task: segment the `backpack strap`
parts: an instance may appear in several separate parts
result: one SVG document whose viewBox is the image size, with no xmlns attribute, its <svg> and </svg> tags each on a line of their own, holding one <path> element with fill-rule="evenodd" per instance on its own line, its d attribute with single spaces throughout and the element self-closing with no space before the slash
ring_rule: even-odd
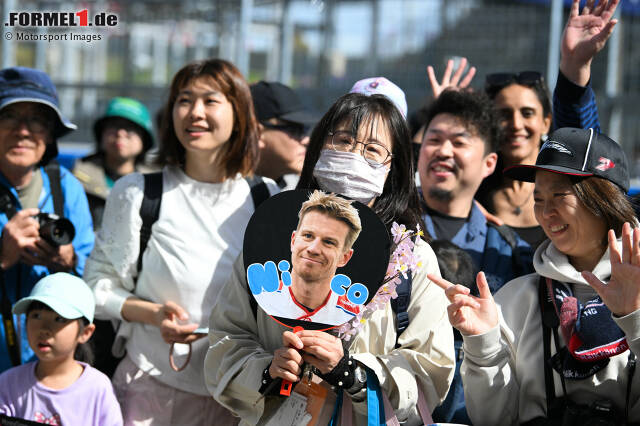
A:
<svg viewBox="0 0 640 426">
<path fill-rule="evenodd" d="M 408 313 L 408 307 L 411 299 L 412 283 L 412 275 L 410 271 L 405 279 L 403 275 L 400 275 L 401 282 L 396 287 L 397 298 L 391 300 L 391 306 L 396 318 L 396 349 L 400 346 L 398 342 L 399 337 L 409 325 L 410 319 Z"/>
<path fill-rule="evenodd" d="M 522 276 L 530 272 L 530 268 L 523 264 L 523 260 L 521 254 L 521 247 L 518 246 L 518 238 L 516 232 L 508 226 L 504 225 L 498 226 L 490 222 L 487 222 L 487 226 L 495 229 L 511 248 L 511 255 L 514 277 Z"/>
<path fill-rule="evenodd" d="M 144 174 L 144 194 L 140 210 L 140 216 L 142 220 L 142 225 L 140 231 L 140 246 L 137 263 L 137 272 L 139 276 L 142 267 L 142 260 L 145 249 L 146 250 L 151 234 L 152 225 L 158 220 L 161 205 L 163 188 L 162 172 L 152 173 Z"/>
<path fill-rule="evenodd" d="M 12 365 L 16 366 L 21 364 L 21 353 L 20 342 L 18 337 L 13 319 L 12 309 L 7 287 L 6 287 L 4 270 L 0 270 L 0 288 L 1 292 L 0 299 L 0 311 L 2 315 L 3 324 L 5 332 L 5 340 Z M 0 213 L 5 213 L 9 220 L 17 211 L 14 200 L 15 198 L 5 186 L 0 184 Z"/>
<path fill-rule="evenodd" d="M 64 198 L 62 190 L 61 181 L 60 166 L 57 161 L 50 161 L 44 168 L 45 171 L 49 179 L 51 193 L 53 201 L 54 209 L 54 213 L 61 218 L 64 217 Z"/>
<path fill-rule="evenodd" d="M 4 275 L 4 271 L 0 271 L 0 289 L 2 292 L 0 299 L 0 305 L 5 333 L 5 340 L 12 365 L 17 366 L 21 364 L 21 350 L 19 338 L 18 338 L 15 325 L 13 320 L 13 316 L 7 288 L 5 282 Z"/>
<path fill-rule="evenodd" d="M 545 278 L 539 275 L 538 293 L 539 291 L 539 301 L 542 323 L 544 357 L 543 358 L 544 366 L 545 388 L 547 409 L 546 412 L 547 417 L 551 416 L 555 398 L 555 390 L 553 374 L 549 361 L 551 357 L 551 328 L 559 326 L 559 321 L 553 305 L 546 288 Z"/>
<path fill-rule="evenodd" d="M 564 376 L 560 375 L 563 397 L 559 399 L 555 394 L 555 388 L 553 375 L 553 371 L 550 360 L 551 358 L 551 332 L 553 335 L 553 340 L 557 351 L 559 351 L 561 345 L 558 333 L 558 328 L 560 324 L 559 318 L 552 300 L 552 295 L 548 289 L 552 284 L 552 280 L 539 275 L 539 305 L 541 310 L 541 314 L 543 331 L 544 369 L 545 377 L 545 388 L 547 409 L 546 418 L 556 418 L 564 412 L 565 405 L 568 400 L 566 386 L 566 382 Z"/>
<path fill-rule="evenodd" d="M 250 187 L 251 195 L 255 210 L 266 200 L 270 197 L 270 192 L 263 178 L 257 175 L 243 177 Z M 257 309 L 258 305 L 247 284 L 246 289 L 248 293 L 250 305 L 255 320 L 257 320 Z"/>
<path fill-rule="evenodd" d="M 264 180 L 261 176 L 255 175 L 249 176 L 245 176 L 244 180 L 245 179 L 249 186 L 251 191 L 252 200 L 254 205 L 254 209 L 258 208 L 260 204 L 270 197 L 270 193 L 268 188 Z"/>
<path fill-rule="evenodd" d="M 515 233 L 512 229 L 505 225 L 501 225 L 499 226 L 494 224 L 490 222 L 487 222 L 487 225 L 492 227 L 497 230 L 503 239 L 508 243 L 512 250 L 517 247 L 517 238 Z"/>
<path fill-rule="evenodd" d="M 0 300 L 4 329 L 5 327 L 5 339 L 12 364 L 16 366 L 21 364 L 21 352 L 20 343 L 15 326 L 4 275 L 4 271 L 0 271 L 0 282 L 2 293 Z M 64 217 L 64 198 L 61 185 L 60 165 L 55 161 L 51 161 L 44 169 L 49 179 L 55 214 L 60 217 Z M 9 219 L 15 214 L 17 210 L 15 206 L 14 198 L 6 187 L 0 185 L 0 210 L 5 213 Z"/>
<path fill-rule="evenodd" d="M 636 367 L 636 357 L 634 353 L 629 348 L 628 366 L 629 370 L 628 371 L 628 379 L 626 393 L 625 416 L 627 423 L 630 424 L 629 420 L 630 418 L 629 410 L 630 408 L 630 398 L 633 379 L 635 373 Z"/>
</svg>

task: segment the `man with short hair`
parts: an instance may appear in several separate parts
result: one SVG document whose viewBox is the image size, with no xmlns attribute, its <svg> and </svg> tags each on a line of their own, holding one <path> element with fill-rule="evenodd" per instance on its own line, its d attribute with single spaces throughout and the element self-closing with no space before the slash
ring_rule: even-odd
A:
<svg viewBox="0 0 640 426">
<path fill-rule="evenodd" d="M 419 132 L 422 142 L 418 163 L 425 212 L 423 218 L 431 237 L 448 240 L 464 249 L 470 254 L 479 270 L 485 271 L 492 292 L 497 291 L 504 283 L 530 270 L 531 254 L 527 244 L 513 233 L 507 234 L 508 230 L 490 225 L 473 201 L 475 194 L 483 179 L 492 173 L 496 165 L 497 126 L 490 101 L 482 92 L 444 91 L 428 109 L 426 123 Z M 524 256 L 511 259 L 514 249 Z"/>
<path fill-rule="evenodd" d="M 257 119 L 260 127 L 260 158 L 256 173 L 262 176 L 268 177 L 276 181 L 282 190 L 294 189 L 301 173 L 309 137 L 310 128 L 316 121 L 293 90 L 282 83 L 261 81 L 250 86 Z"/>
<path fill-rule="evenodd" d="M 429 234 L 435 239 L 448 240 L 465 250 L 473 259 L 476 269 L 484 271 L 492 294 L 513 278 L 533 272 L 531 248 L 512 231 L 504 226 L 498 227 L 489 223 L 474 201 L 474 196 L 483 179 L 494 171 L 497 161 L 497 126 L 491 102 L 483 92 L 445 90 L 426 110 L 426 123 L 417 133 L 422 142 L 418 162 L 424 210 L 423 218 Z M 470 424 L 464 403 L 464 398 L 459 370 L 461 362 L 461 337 L 456 334 L 456 374 L 446 399 L 434 414 L 434 418 L 445 417 L 448 422 Z M 475 287 L 472 292 L 478 293 Z"/>
<path fill-rule="evenodd" d="M 291 236 L 291 280 L 290 285 L 281 282 L 278 290 L 271 292 L 264 291 L 256 296 L 257 301 L 266 313 L 274 316 L 333 325 L 341 324 L 347 322 L 360 312 L 361 305 L 355 304 L 349 301 L 346 294 L 340 295 L 331 290 L 331 281 L 335 275 L 337 268 L 345 266 L 353 255 L 353 245 L 361 230 L 361 223 L 357 209 L 351 205 L 350 201 L 333 194 L 327 194 L 316 189 L 302 206 L 298 216 L 300 221 Z"/>
<path fill-rule="evenodd" d="M 18 299 L 27 296 L 36 282 L 45 275 L 60 271 L 71 272 L 81 276 L 84 269 L 85 261 L 93 246 L 94 240 L 91 217 L 86 196 L 80 183 L 64 168 L 50 161 L 58 155 L 56 139 L 77 127 L 64 118 L 60 112 L 56 90 L 48 75 L 40 71 L 22 67 L 0 69 L 0 226 L 2 230 L 0 250 L 0 291 L 2 322 L 0 329 L 0 372 L 20 363 L 30 360 L 34 355 L 27 342 L 24 317 L 15 317 L 7 309 Z M 71 221 L 76 232 L 70 244 L 57 245 L 40 234 L 40 223 L 35 217 L 39 213 L 55 213 Z"/>
</svg>

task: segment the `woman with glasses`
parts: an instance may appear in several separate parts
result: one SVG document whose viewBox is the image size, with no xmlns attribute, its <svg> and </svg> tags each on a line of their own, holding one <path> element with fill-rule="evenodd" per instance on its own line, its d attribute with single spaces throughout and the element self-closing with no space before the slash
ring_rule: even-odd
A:
<svg viewBox="0 0 640 426">
<path fill-rule="evenodd" d="M 415 252 L 424 264 L 413 277 L 408 309 L 409 325 L 399 336 L 396 330 L 395 312 L 389 304 L 376 311 L 362 325 L 353 339 L 344 342 L 327 333 L 307 330 L 294 334 L 272 320 L 260 309 L 252 313 L 241 259 L 235 264 L 233 276 L 221 291 L 221 296 L 211 315 L 209 339 L 211 344 L 205 362 L 207 387 L 217 400 L 247 422 L 261 424 L 281 407 L 283 399 L 269 393 L 262 399 L 260 391 L 262 384 L 292 374 L 299 377 L 303 358 L 321 372 L 325 381 L 353 407 L 353 424 L 367 424 L 368 405 L 367 400 L 367 375 L 359 376 L 356 370 L 375 375 L 382 389 L 388 396 L 399 421 L 410 425 L 423 424 L 417 408 L 422 400 L 431 410 L 442 402 L 451 382 L 454 366 L 453 334 L 447 323 L 443 295 L 426 277 L 427 272 L 440 276 L 434 252 L 423 240 L 417 240 Z M 339 98 L 315 127 L 311 135 L 298 189 L 319 189 L 340 194 L 368 205 L 390 230 L 394 221 L 411 229 L 424 228 L 421 223 L 418 193 L 414 184 L 409 132 L 404 116 L 386 96 L 351 93 Z M 302 355 L 288 344 L 304 351 Z"/>
</svg>

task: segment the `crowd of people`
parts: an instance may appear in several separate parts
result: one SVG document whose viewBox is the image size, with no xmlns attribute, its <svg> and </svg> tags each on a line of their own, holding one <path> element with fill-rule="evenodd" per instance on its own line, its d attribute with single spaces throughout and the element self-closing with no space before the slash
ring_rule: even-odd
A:
<svg viewBox="0 0 640 426">
<path fill-rule="evenodd" d="M 73 173 L 56 163 L 57 139 L 76 128 L 61 112 L 55 87 L 45 72 L 20 66 L 0 70 L 0 317 L 0 424 L 8 418 L 63 425 L 323 424 L 426 424 L 525 425 L 640 424 L 640 373 L 635 373 L 635 353 L 640 351 L 640 227 L 629 192 L 629 165 L 622 148 L 600 129 L 590 64 L 614 30 L 617 0 L 587 1 L 582 11 L 574 0 L 562 39 L 560 71 L 552 97 L 540 72 L 489 73 L 483 90 L 468 89 L 476 71 L 464 59 L 456 70 L 450 61 L 440 81 L 431 66 L 427 72 L 434 98 L 420 110 L 409 114 L 403 90 L 384 77 L 361 79 L 320 117 L 308 110 L 292 88 L 277 82 L 248 83 L 232 63 L 217 58 L 188 63 L 174 75 L 158 119 L 155 139 L 150 111 L 138 100 L 120 96 L 112 99 L 94 125 L 97 152 L 76 162 Z M 292 303 L 309 319 L 331 299 L 325 292 L 337 268 L 348 264 L 362 226 L 354 202 L 378 218 L 397 247 L 411 234 L 414 265 L 391 279 L 397 284 L 390 301 L 372 309 L 358 309 L 352 332 L 294 328 L 272 318 L 256 302 L 249 288 L 243 250 L 245 230 L 254 212 L 273 195 L 294 188 L 308 193 L 291 236 L 293 290 L 273 303 Z M 295 397 L 280 394 L 291 383 Z M 153 161 L 146 161 L 156 140 Z"/>
</svg>

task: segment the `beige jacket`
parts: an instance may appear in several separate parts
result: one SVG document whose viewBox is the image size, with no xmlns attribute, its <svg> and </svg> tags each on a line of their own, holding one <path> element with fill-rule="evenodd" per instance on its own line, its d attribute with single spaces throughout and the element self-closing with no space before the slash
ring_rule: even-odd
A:
<svg viewBox="0 0 640 426">
<path fill-rule="evenodd" d="M 464 352 L 465 358 L 461 367 L 467 410 L 474 425 L 515 425 L 546 414 L 546 406 L 543 355 L 542 326 L 538 300 L 538 274 L 563 282 L 573 284 L 574 295 L 583 303 L 595 297 L 596 293 L 570 264 L 566 256 L 560 252 L 547 240 L 535 251 L 534 266 L 537 273 L 518 278 L 508 283 L 496 293 L 495 300 L 498 305 L 500 317 L 499 325 L 484 335 L 464 336 Z M 566 380 L 567 394 L 576 403 L 587 404 L 606 398 L 612 401 L 619 413 L 624 413 L 628 375 L 627 363 L 629 351 L 610 358 L 608 366 L 594 375 L 584 380 Z M 618 326 L 624 331 L 631 350 L 640 356 L 640 309 L 624 317 L 614 319 Z M 630 402 L 630 422 L 640 422 L 640 375 L 637 371 L 633 379 Z M 592 272 L 603 281 L 608 280 L 611 272 L 608 249 Z M 554 372 L 555 395 L 562 396 L 562 391 L 560 376 Z M 552 342 L 551 353 L 557 352 Z"/>
<path fill-rule="evenodd" d="M 448 302 L 442 290 L 426 278 L 427 272 L 440 275 L 435 255 L 428 244 L 420 242 L 415 246 L 425 266 L 414 276 L 411 301 L 408 310 L 411 324 L 399 338 L 400 348 L 394 350 L 396 341 L 394 314 L 390 306 L 375 312 L 352 342 L 349 351 L 359 361 L 375 372 L 382 387 L 389 397 L 399 419 L 409 425 L 421 424 L 416 406 L 419 385 L 431 410 L 441 403 L 445 397 L 452 379 L 455 366 L 452 328 L 449 324 L 446 311 Z M 259 397 L 262 372 L 271 361 L 274 350 L 282 346 L 282 333 L 286 330 L 269 317 L 259 307 L 256 321 L 251 310 L 242 259 L 237 259 L 232 277 L 223 288 L 210 317 L 209 349 L 205 361 L 205 379 L 207 387 L 216 400 L 242 418 L 241 424 L 264 424 L 282 402 L 281 397 L 268 397 L 253 405 Z M 354 403 L 354 424 L 366 424 L 366 402 Z"/>
</svg>

